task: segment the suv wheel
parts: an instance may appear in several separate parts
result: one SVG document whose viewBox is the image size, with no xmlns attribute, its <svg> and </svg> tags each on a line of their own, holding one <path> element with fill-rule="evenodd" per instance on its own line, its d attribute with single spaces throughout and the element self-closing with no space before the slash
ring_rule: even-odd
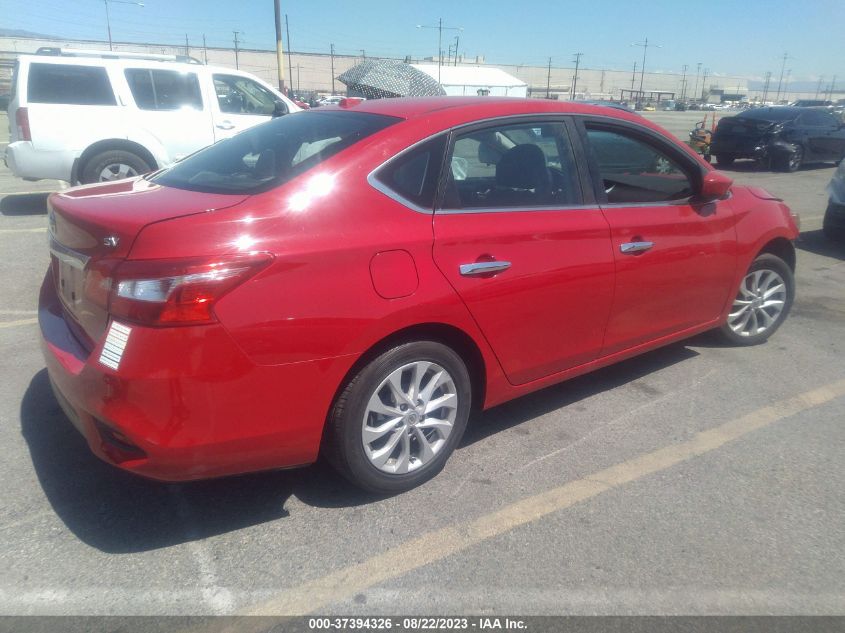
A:
<svg viewBox="0 0 845 633">
<path fill-rule="evenodd" d="M 91 157 L 86 163 L 82 172 L 81 182 L 84 184 L 113 181 L 136 176 L 149 172 L 153 169 L 145 160 L 136 154 L 125 150 L 107 150 Z"/>
<path fill-rule="evenodd" d="M 443 467 L 463 435 L 471 409 L 471 385 L 466 365 L 451 348 L 433 341 L 419 341 L 400 345 L 380 355 L 365 366 L 347 385 L 337 400 L 329 419 L 326 440 L 326 456 L 339 472 L 357 486 L 378 494 L 394 494 L 413 488 L 436 475 Z"/>
<path fill-rule="evenodd" d="M 800 168 L 803 163 L 804 152 L 802 147 L 799 145 L 794 148 L 790 153 L 778 156 L 775 165 L 779 171 L 788 172 L 795 172 Z"/>
<path fill-rule="evenodd" d="M 823 233 L 826 238 L 832 241 L 840 241 L 845 240 L 845 206 L 837 205 L 831 201 L 826 209 L 823 221 Z"/>
</svg>

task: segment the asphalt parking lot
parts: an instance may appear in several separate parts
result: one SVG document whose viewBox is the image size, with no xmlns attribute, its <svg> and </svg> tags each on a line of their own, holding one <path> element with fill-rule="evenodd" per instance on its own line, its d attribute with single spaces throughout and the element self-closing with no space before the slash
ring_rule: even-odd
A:
<svg viewBox="0 0 845 633">
<path fill-rule="evenodd" d="M 827 243 L 820 231 L 832 166 L 806 168 L 795 174 L 759 172 L 740 161 L 730 172 L 737 182 L 765 187 L 801 214 L 796 301 L 789 320 L 765 346 L 732 349 L 702 335 L 503 405 L 471 420 L 465 439 L 441 475 L 419 489 L 388 499 L 372 498 L 349 487 L 326 465 L 191 484 L 163 485 L 128 476 L 97 460 L 61 412 L 50 391 L 37 342 L 36 295 L 47 265 L 45 195 L 59 183 L 22 183 L 0 166 L 0 260 L 2 264 L 0 315 L 0 557 L 0 614 L 226 614 L 230 613 L 457 614 L 843 614 L 845 599 L 845 246 Z M 646 114 L 683 138 L 699 112 Z"/>
</svg>

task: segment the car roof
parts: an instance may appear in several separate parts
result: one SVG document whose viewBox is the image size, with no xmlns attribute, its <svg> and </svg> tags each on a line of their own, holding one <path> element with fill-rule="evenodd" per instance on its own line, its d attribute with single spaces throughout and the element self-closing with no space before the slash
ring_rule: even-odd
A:
<svg viewBox="0 0 845 633">
<path fill-rule="evenodd" d="M 200 63 L 166 59 L 156 59 L 141 57 L 110 57 L 63 55 L 35 54 L 20 54 L 18 60 L 32 63 L 42 63 L 66 65 L 107 66 L 153 68 L 160 68 L 174 70 L 196 72 L 200 69 L 206 69 L 213 72 L 248 76 L 252 75 L 241 70 Z"/>
<path fill-rule="evenodd" d="M 482 119 L 491 116 L 543 114 L 590 114 L 600 116 L 611 116 L 642 124 L 644 120 L 641 116 L 622 108 L 602 105 L 587 104 L 578 102 L 510 97 L 473 97 L 441 96 L 436 97 L 387 98 L 364 101 L 347 108 L 357 111 L 396 117 L 409 120 L 429 116 L 436 113 L 447 111 L 451 114 L 457 115 L 465 113 L 473 119 Z"/>
</svg>

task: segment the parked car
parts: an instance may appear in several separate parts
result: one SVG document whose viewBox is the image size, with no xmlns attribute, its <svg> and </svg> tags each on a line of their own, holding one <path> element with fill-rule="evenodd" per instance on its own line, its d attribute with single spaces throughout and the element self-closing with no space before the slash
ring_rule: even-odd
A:
<svg viewBox="0 0 845 633">
<path fill-rule="evenodd" d="M 747 110 L 735 116 L 722 118 L 712 138 L 711 151 L 720 165 L 729 166 L 737 159 L 750 158 L 762 165 L 782 171 L 794 172 L 804 164 L 823 162 L 839 162 L 845 155 L 845 124 L 825 109 L 776 106 Z"/>
<path fill-rule="evenodd" d="M 783 323 L 793 302 L 796 225 L 787 206 L 761 188 L 735 185 L 662 128 L 623 110 L 548 100 L 438 97 L 376 100 L 282 117 L 225 140 L 151 176 L 69 189 L 48 198 L 52 262 L 40 292 L 39 317 L 44 356 L 58 401 L 99 457 L 128 471 L 160 480 L 185 480 L 309 464 L 322 452 L 353 483 L 380 494 L 403 491 L 436 475 L 459 443 L 471 413 L 709 329 L 740 346 L 764 342 Z"/>
<path fill-rule="evenodd" d="M 5 153 L 5 162 L 15 175 L 29 180 L 50 179 L 86 183 L 113 180 L 138 175 L 168 166 L 203 147 L 279 115 L 300 110 L 293 102 L 259 79 L 245 72 L 187 61 L 178 61 L 172 56 L 45 48 L 41 54 L 18 56 L 13 73 L 13 93 L 8 112 L 12 137 Z"/>
<path fill-rule="evenodd" d="M 833 102 L 829 100 L 815 99 L 801 99 L 793 102 L 788 105 L 795 107 L 833 107 Z"/>
<path fill-rule="evenodd" d="M 316 103 L 320 106 L 333 105 L 338 105 L 345 97 L 338 95 L 331 95 L 321 99 Z"/>
<path fill-rule="evenodd" d="M 845 240 L 845 160 L 839 163 L 839 165 L 827 188 L 829 195 L 829 200 L 823 221 L 823 232 L 828 239 L 838 241 Z"/>
</svg>

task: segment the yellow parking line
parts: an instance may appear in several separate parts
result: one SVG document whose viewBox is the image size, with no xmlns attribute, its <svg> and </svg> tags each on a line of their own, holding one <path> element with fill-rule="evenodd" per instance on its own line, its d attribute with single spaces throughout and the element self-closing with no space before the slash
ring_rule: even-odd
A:
<svg viewBox="0 0 845 633">
<path fill-rule="evenodd" d="M 0 329 L 8 328 L 26 325 L 34 324 L 38 322 L 38 318 L 29 318 L 31 319 L 26 319 L 4 322 L 0 322 Z"/>
<path fill-rule="evenodd" d="M 351 565 L 282 592 L 278 596 L 245 610 L 246 615 L 297 615 L 317 611 L 328 605 L 348 598 L 369 588 L 450 556 L 487 540 L 618 487 L 707 453 L 757 430 L 811 408 L 845 395 L 845 378 L 824 386 L 772 404 L 724 424 L 696 434 L 691 440 L 656 450 L 552 489 L 521 500 L 473 520 L 429 532 L 357 564 Z"/>
<path fill-rule="evenodd" d="M 0 229 L 0 234 L 28 233 L 35 233 L 46 232 L 47 228 L 45 227 L 39 227 L 41 228 L 19 229 Z"/>
</svg>

